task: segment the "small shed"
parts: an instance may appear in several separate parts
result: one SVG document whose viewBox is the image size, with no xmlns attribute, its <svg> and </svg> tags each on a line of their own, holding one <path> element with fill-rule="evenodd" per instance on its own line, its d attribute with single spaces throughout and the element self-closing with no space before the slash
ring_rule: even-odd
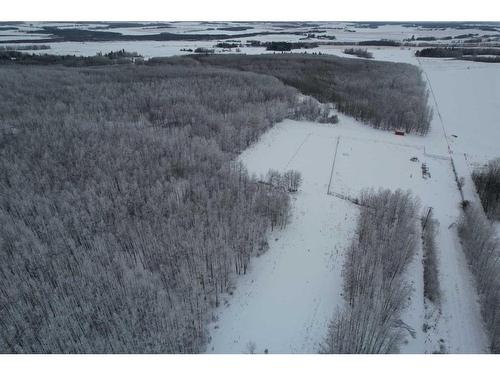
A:
<svg viewBox="0 0 500 375">
<path fill-rule="evenodd" d="M 402 129 L 396 129 L 394 133 L 396 134 L 394 135 L 403 136 L 405 135 L 405 131 Z"/>
</svg>

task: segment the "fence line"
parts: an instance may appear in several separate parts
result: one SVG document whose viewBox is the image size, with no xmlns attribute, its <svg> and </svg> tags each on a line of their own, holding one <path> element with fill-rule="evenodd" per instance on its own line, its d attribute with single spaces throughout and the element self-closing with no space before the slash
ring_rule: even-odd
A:
<svg viewBox="0 0 500 375">
<path fill-rule="evenodd" d="M 337 140 L 334 155 L 331 171 L 329 182 L 327 190 L 327 194 L 330 194 L 330 189 L 333 177 L 334 170 L 336 159 L 338 148 L 340 140 L 341 137 L 339 136 L 338 135 Z"/>
</svg>

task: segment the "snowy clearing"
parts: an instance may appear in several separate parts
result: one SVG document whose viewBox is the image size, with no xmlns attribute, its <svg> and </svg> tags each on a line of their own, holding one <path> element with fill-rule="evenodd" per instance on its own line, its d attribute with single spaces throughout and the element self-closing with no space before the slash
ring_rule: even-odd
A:
<svg viewBox="0 0 500 375">
<path fill-rule="evenodd" d="M 241 159 L 252 173 L 263 174 L 270 168 L 281 170 L 297 169 L 303 174 L 303 184 L 293 204 L 293 216 L 287 229 L 270 233 L 270 248 L 267 253 L 252 261 L 250 272 L 238 280 L 235 294 L 228 300 L 229 306 L 222 306 L 217 313 L 220 319 L 211 326 L 212 341 L 208 347 L 208 352 L 227 353 L 245 353 L 248 342 L 256 343 L 256 351 L 262 353 L 266 348 L 271 353 L 317 353 L 319 342 L 336 307 L 341 301 L 341 279 L 342 253 L 354 224 L 350 203 L 336 199 L 326 194 L 336 138 L 331 128 L 305 123 L 285 121 L 267 132 L 256 146 L 243 153 Z"/>
<path fill-rule="evenodd" d="M 207 352 L 228 353 L 245 353 L 248 342 L 255 342 L 258 353 L 268 349 L 270 353 L 315 353 L 324 336 L 327 323 L 341 303 L 343 250 L 351 237 L 358 209 L 351 203 L 326 193 L 332 176 L 330 192 L 355 195 L 362 189 L 374 187 L 411 189 L 420 199 L 422 208 L 433 207 L 435 216 L 440 222 L 438 245 L 440 256 L 441 282 L 444 290 L 442 318 L 433 331 L 422 332 L 425 315 L 423 296 L 421 252 L 410 268 L 409 277 L 414 286 L 414 293 L 404 320 L 418 333 L 403 346 L 402 351 L 417 353 L 438 351 L 440 338 L 449 352 L 485 352 L 486 346 L 473 284 L 452 224 L 458 218 L 460 197 L 455 182 L 445 144 L 437 139 L 428 143 L 440 154 L 426 154 L 425 142 L 440 134 L 432 132 L 428 137 L 400 136 L 367 127 L 346 116 L 340 116 L 340 125 L 332 126 L 287 120 L 277 125 L 263 136 L 259 143 L 242 154 L 241 159 L 252 173 L 263 174 L 270 168 L 281 170 L 298 169 L 303 175 L 303 184 L 295 199 L 291 223 L 284 231 L 271 233 L 269 251 L 253 262 L 250 272 L 238 281 L 234 295 L 228 299 L 228 305 L 217 310 L 218 320 L 211 327 L 212 340 Z M 427 165 L 431 178 L 425 178 L 422 174 L 422 163 Z M 335 166 L 332 173 L 332 165 L 339 136 Z M 411 157 L 418 157 L 418 162 L 410 161 Z"/>
</svg>

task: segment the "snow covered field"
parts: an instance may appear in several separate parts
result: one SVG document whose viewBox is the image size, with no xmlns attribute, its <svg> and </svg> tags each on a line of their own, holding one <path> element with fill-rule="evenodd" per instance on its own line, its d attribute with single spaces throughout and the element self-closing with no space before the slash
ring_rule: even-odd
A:
<svg viewBox="0 0 500 375">
<path fill-rule="evenodd" d="M 483 163 L 495 157 L 500 157 L 500 64 L 492 64 L 450 60 L 428 59 L 420 59 L 421 65 L 429 78 L 433 92 L 439 105 L 439 110 L 448 134 L 448 138 L 455 153 L 465 153 L 475 163 Z"/>
<path fill-rule="evenodd" d="M 408 343 L 401 348 L 403 352 L 431 352 L 439 350 L 440 338 L 449 352 L 485 352 L 486 343 L 472 282 L 452 224 L 458 218 L 460 197 L 456 186 L 445 144 L 441 148 L 441 154 L 426 154 L 425 145 L 427 139 L 413 136 L 399 137 L 391 133 L 370 129 L 343 115 L 338 127 L 305 122 L 285 121 L 277 125 L 263 136 L 259 143 L 245 152 L 240 158 L 254 174 L 265 174 L 269 168 L 281 170 L 296 169 L 303 173 L 304 182 L 294 201 L 292 222 L 285 230 L 271 233 L 269 251 L 253 262 L 251 271 L 239 280 L 234 295 L 228 298 L 228 304 L 217 311 L 218 319 L 211 327 L 212 340 L 207 352 L 226 353 L 241 353 L 246 351 L 249 342 L 255 343 L 257 353 L 267 349 L 271 353 L 315 353 L 325 333 L 327 323 L 341 303 L 341 272 L 343 251 L 352 234 L 357 212 L 356 206 L 327 193 L 331 174 L 330 192 L 356 195 L 361 189 L 375 187 L 410 189 L 420 199 L 422 208 L 433 207 L 435 217 L 440 221 L 439 244 L 443 300 L 442 315 L 438 322 L 426 320 L 423 297 L 421 253 L 410 268 L 409 277 L 414 286 L 414 292 L 404 320 L 418 333 L 415 338 L 408 337 Z M 422 162 L 428 166 L 431 178 L 422 178 Z M 421 330 L 425 322 L 436 327 L 425 333 Z M 332 174 L 332 162 L 339 137 L 336 161 Z M 409 161 L 413 157 L 418 157 L 418 162 Z"/>
<path fill-rule="evenodd" d="M 462 29 L 450 27 L 425 27 L 412 25 L 388 24 L 375 27 L 365 27 L 365 25 L 346 22 L 323 22 L 304 24 L 295 24 L 260 22 L 256 23 L 246 22 L 166 22 L 164 26 L 155 24 L 105 28 L 105 23 L 90 24 L 33 22 L 13 25 L 17 29 L 7 30 L 0 30 L 0 41 L 30 39 L 51 38 L 51 34 L 35 34 L 44 27 L 58 27 L 62 29 L 77 29 L 119 33 L 123 35 L 150 35 L 162 33 L 170 33 L 183 35 L 214 34 L 228 35 L 244 44 L 251 40 L 265 41 L 310 42 L 324 42 L 329 40 L 320 37 L 335 38 L 335 42 L 356 43 L 361 41 L 386 39 L 401 42 L 406 39 L 432 37 L 438 38 L 434 43 L 451 43 L 459 45 L 464 39 L 438 40 L 444 37 L 454 37 L 467 34 L 482 35 L 496 35 L 500 40 L 500 28 L 496 31 L 482 30 L 476 27 Z M 211 48 L 220 40 L 213 41 L 177 41 L 155 42 L 150 41 L 136 42 L 101 42 L 97 41 L 45 43 L 51 46 L 50 52 L 37 50 L 31 53 L 74 54 L 84 56 L 94 55 L 98 52 L 106 53 L 123 48 L 132 52 L 137 52 L 147 58 L 158 56 L 170 56 L 186 54 L 182 49 L 202 47 Z M 345 46 L 335 46 L 324 45 L 308 51 L 345 56 L 342 52 Z M 264 48 L 249 48 L 243 47 L 240 52 L 251 54 L 264 52 Z M 242 37 L 238 36 L 253 33 L 275 33 Z M 392 49 L 382 48 L 382 55 Z M 377 50 L 379 47 L 368 47 L 369 50 Z M 311 35 L 308 39 L 304 40 L 305 35 Z M 379 54 L 375 52 L 375 57 L 379 58 Z M 304 50 L 295 50 L 296 53 Z M 228 40 L 223 38 L 219 41 Z"/>
</svg>

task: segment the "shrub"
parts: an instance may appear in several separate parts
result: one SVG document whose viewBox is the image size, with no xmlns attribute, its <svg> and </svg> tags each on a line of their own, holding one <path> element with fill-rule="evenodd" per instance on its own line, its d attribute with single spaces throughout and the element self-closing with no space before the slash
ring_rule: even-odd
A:
<svg viewBox="0 0 500 375">
<path fill-rule="evenodd" d="M 359 57 L 366 58 L 373 58 L 373 54 L 369 52 L 365 49 L 359 48 L 347 48 L 342 51 L 346 54 L 354 55 Z"/>
<path fill-rule="evenodd" d="M 474 182 L 484 210 L 489 218 L 495 220 L 500 220 L 500 158 L 490 161 L 484 169 L 477 170 L 472 173 L 472 178 Z"/>
<path fill-rule="evenodd" d="M 495 229 L 477 206 L 469 205 L 464 211 L 458 226 L 458 231 L 463 248 L 475 279 L 480 299 L 482 316 L 486 326 L 486 330 L 489 336 L 490 349 L 492 353 L 500 353 L 500 244 Z"/>
<path fill-rule="evenodd" d="M 431 210 L 426 217 L 422 217 L 422 240 L 424 276 L 424 296 L 435 304 L 440 305 L 440 292 L 439 275 L 437 253 L 435 236 L 436 236 L 438 228 L 437 229 L 438 222 L 433 217 Z"/>
<path fill-rule="evenodd" d="M 345 308 L 339 312 L 330 324 L 326 338 L 321 349 L 321 353 L 391 353 L 398 352 L 400 343 L 405 338 L 405 330 L 413 332 L 408 326 L 401 321 L 401 313 L 408 303 L 411 287 L 405 279 L 405 271 L 416 253 L 417 237 L 414 218 L 418 208 L 418 204 L 411 194 L 400 191 L 393 192 L 382 190 L 377 193 L 370 191 L 363 192 L 359 200 L 361 209 L 354 238 L 348 248 L 343 268 Z"/>
<path fill-rule="evenodd" d="M 0 353 L 192 353 L 202 351 L 207 341 L 206 324 L 214 307 L 220 303 L 220 295 L 231 289 L 235 275 L 247 273 L 251 257 L 266 250 L 267 230 L 286 225 L 290 200 L 288 193 L 256 182 L 234 158 L 274 123 L 286 117 L 293 108 L 298 92 L 274 77 L 202 66 L 187 66 L 184 59 L 169 59 L 169 65 L 121 65 L 80 68 L 10 65 L 0 68 L 0 245 Z"/>
</svg>

